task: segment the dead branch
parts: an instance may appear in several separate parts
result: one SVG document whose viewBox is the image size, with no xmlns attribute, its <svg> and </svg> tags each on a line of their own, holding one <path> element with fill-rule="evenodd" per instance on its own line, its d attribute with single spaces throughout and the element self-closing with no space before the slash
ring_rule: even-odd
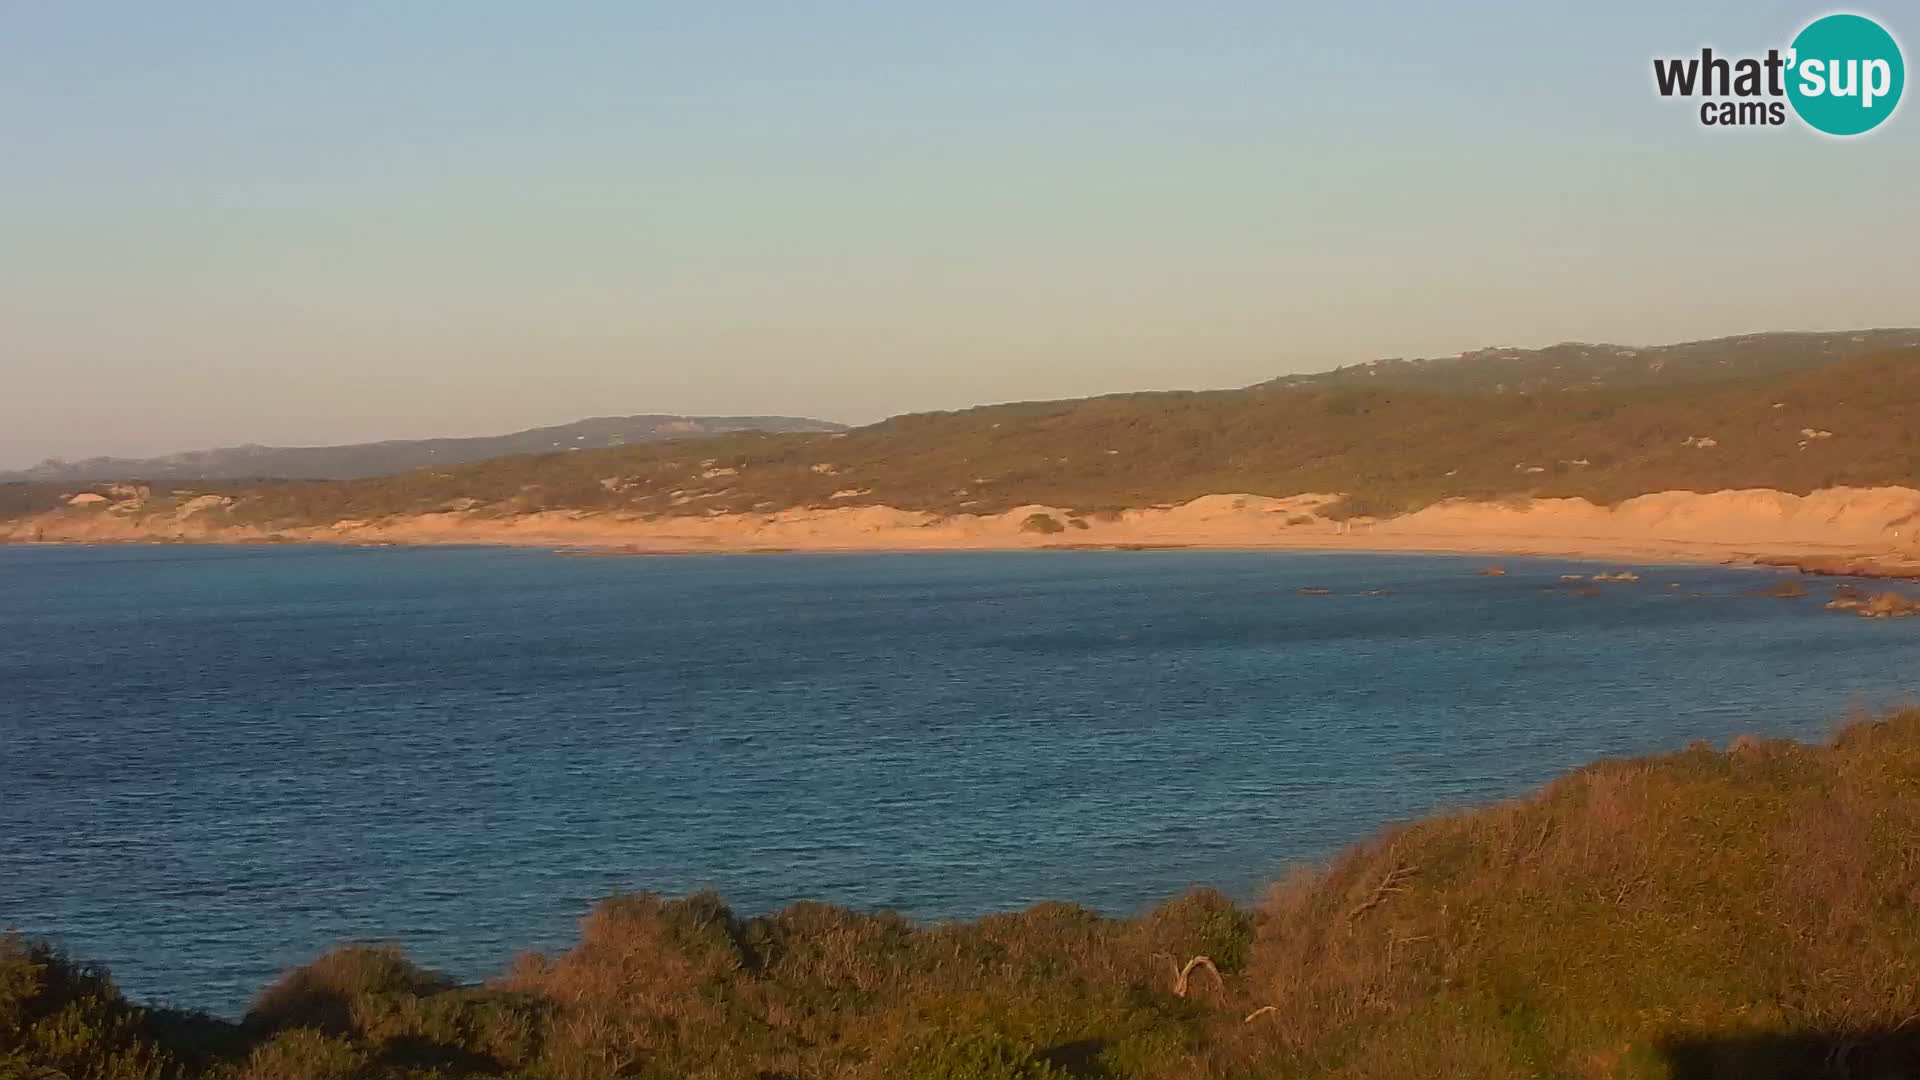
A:
<svg viewBox="0 0 1920 1080">
<path fill-rule="evenodd" d="M 1347 919 L 1352 920 L 1383 903 L 1393 894 L 1408 891 L 1407 880 L 1419 872 L 1417 866 L 1402 863 L 1398 865 L 1384 876 L 1368 899 L 1348 912 Z"/>
<path fill-rule="evenodd" d="M 1261 1007 L 1248 1014 L 1244 1019 L 1242 1023 L 1249 1023 L 1261 1016 L 1268 1013 L 1277 1011 L 1277 1006 L 1269 1004 Z"/>
<path fill-rule="evenodd" d="M 1394 967 L 1399 948 L 1404 945 L 1409 945 L 1430 940 L 1431 935 L 1418 935 L 1406 937 L 1389 936 L 1386 965 L 1388 971 Z"/>
<path fill-rule="evenodd" d="M 1153 954 L 1167 959 L 1174 974 L 1174 978 L 1172 990 L 1175 995 L 1184 998 L 1188 992 L 1190 976 L 1197 968 L 1204 969 L 1212 975 L 1218 989 L 1224 991 L 1224 980 L 1211 959 L 1204 955 L 1197 955 L 1188 960 L 1183 967 L 1172 955 L 1164 953 Z"/>
</svg>

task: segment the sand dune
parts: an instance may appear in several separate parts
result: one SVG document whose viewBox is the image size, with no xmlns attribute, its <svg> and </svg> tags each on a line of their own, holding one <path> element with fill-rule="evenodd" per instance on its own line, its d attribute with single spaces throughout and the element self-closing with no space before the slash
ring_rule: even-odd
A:
<svg viewBox="0 0 1920 1080">
<path fill-rule="evenodd" d="M 1826 489 L 1802 497 L 1769 489 L 1652 493 L 1607 508 L 1579 499 L 1540 499 L 1500 502 L 1449 501 L 1389 520 L 1332 521 L 1319 514 L 1337 495 L 1304 494 L 1281 498 L 1243 494 L 1208 495 L 1181 505 L 1132 509 L 1116 515 L 1082 517 L 1062 508 L 1032 505 L 993 515 L 941 515 L 876 506 L 787 510 L 774 513 L 644 518 L 616 513 L 546 512 L 499 518 L 460 512 L 433 513 L 274 531 L 230 522 L 224 508 L 190 504 L 181 510 L 147 512 L 130 503 L 78 506 L 0 525 L 0 540 L 56 543 L 170 541 L 241 543 L 275 540 L 415 544 L 478 543 L 589 548 L 620 552 L 949 550 L 1137 546 L 1534 554 L 1659 561 L 1743 561 L 1841 558 L 1888 562 L 1920 560 L 1920 491 L 1904 487 Z"/>
</svg>

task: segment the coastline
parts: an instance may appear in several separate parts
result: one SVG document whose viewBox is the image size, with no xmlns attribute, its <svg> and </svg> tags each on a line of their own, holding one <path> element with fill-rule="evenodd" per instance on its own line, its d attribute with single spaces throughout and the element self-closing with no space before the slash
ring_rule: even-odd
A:
<svg viewBox="0 0 1920 1080">
<path fill-rule="evenodd" d="M 136 543 L 410 545 L 495 545 L 551 548 L 576 554 L 819 553 L 1023 550 L 1254 550 L 1566 557 L 1629 562 L 1755 564 L 1850 576 L 1920 577 L 1920 489 L 1883 487 L 1825 489 L 1803 496 L 1766 489 L 1648 493 L 1608 508 L 1578 498 L 1479 502 L 1449 500 L 1397 518 L 1336 521 L 1321 514 L 1339 496 L 1306 493 L 1282 498 L 1243 494 L 1206 495 L 1182 504 L 1091 516 L 1037 503 L 990 515 L 944 515 L 872 506 L 647 518 L 614 512 L 546 511 L 504 517 L 449 511 L 273 529 L 226 520 L 225 507 L 205 505 L 171 512 L 124 504 L 68 508 L 0 524 L 0 543 L 43 544 Z"/>
</svg>

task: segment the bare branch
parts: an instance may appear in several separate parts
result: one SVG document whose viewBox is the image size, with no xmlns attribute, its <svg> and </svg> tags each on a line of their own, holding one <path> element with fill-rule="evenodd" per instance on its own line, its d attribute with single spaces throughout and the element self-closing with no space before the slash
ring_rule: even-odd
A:
<svg viewBox="0 0 1920 1080">
<path fill-rule="evenodd" d="M 1176 979 L 1174 990 L 1176 996 L 1184 997 L 1187 992 L 1189 977 L 1196 968 L 1202 968 L 1212 975 L 1217 989 L 1224 991 L 1224 981 L 1217 968 L 1209 957 L 1202 955 L 1195 955 L 1180 970 Z"/>
<path fill-rule="evenodd" d="M 1173 984 L 1172 991 L 1176 996 L 1185 997 L 1188 989 L 1191 975 L 1197 969 L 1202 968 L 1212 975 L 1217 987 L 1224 991 L 1224 980 L 1209 956 L 1197 955 L 1188 960 L 1183 967 L 1171 954 L 1157 952 L 1152 955 L 1166 958 L 1173 972 Z"/>
<path fill-rule="evenodd" d="M 1383 903 L 1393 894 L 1408 891 L 1407 880 L 1419 872 L 1418 866 L 1403 863 L 1398 865 L 1384 876 L 1369 899 L 1349 911 L 1347 918 L 1352 920 Z"/>
</svg>

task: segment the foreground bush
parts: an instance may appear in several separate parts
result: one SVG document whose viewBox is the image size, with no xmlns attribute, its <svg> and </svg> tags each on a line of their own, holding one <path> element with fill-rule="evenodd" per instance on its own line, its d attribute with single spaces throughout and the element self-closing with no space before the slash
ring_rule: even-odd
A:
<svg viewBox="0 0 1920 1080">
<path fill-rule="evenodd" d="M 0 1078 L 84 1077 L 93 1080 L 153 1080 L 173 1073 L 171 1058 L 154 1040 L 145 1012 L 128 1004 L 103 970 L 71 961 L 54 948 L 10 934 L 0 937 Z"/>
<path fill-rule="evenodd" d="M 615 896 L 586 916 L 576 946 L 555 956 L 527 955 L 491 984 L 462 988 L 388 949 L 356 945 L 333 951 L 267 987 L 241 1024 L 143 1011 L 125 1002 L 105 974 L 14 936 L 0 940 L 0 1077 L 279 1080 L 512 1076 L 541 1079 L 774 1077 L 1047 1080 L 1138 1077 L 1606 1077 L 1675 1079 L 1920 1076 L 1920 711 L 1850 728 L 1827 747 L 1744 739 L 1724 754 L 1702 747 L 1659 758 L 1599 763 L 1553 783 L 1531 798 L 1402 826 L 1280 885 L 1253 911 L 1200 889 L 1125 921 L 1057 902 L 962 924 L 922 925 L 810 903 L 745 919 L 714 897 Z"/>
</svg>

